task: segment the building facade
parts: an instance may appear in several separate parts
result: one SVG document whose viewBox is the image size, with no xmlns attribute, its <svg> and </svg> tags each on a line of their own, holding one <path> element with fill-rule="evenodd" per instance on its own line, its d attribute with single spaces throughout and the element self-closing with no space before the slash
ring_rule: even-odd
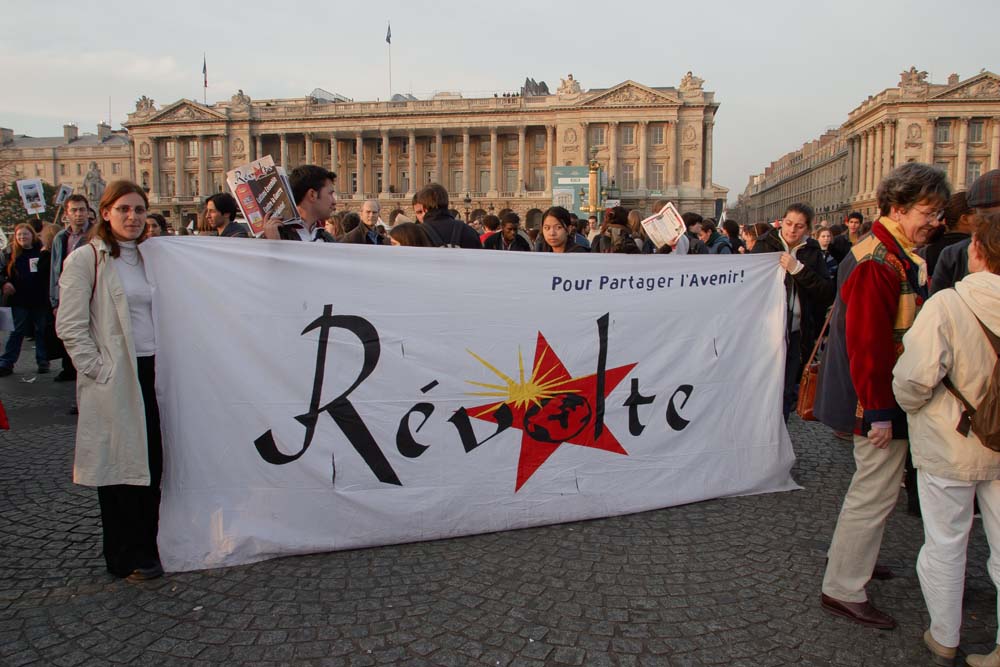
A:
<svg viewBox="0 0 1000 667">
<path fill-rule="evenodd" d="M 64 184 L 73 185 L 75 192 L 84 193 L 84 184 L 90 174 L 90 183 L 99 178 L 105 182 L 125 178 L 134 180 L 135 176 L 133 169 L 134 162 L 130 139 L 125 131 L 113 131 L 109 125 L 102 123 L 97 126 L 97 134 L 80 134 L 76 125 L 65 125 L 63 137 L 32 137 L 14 134 L 13 130 L 0 127 L 0 184 L 6 190 L 14 180 L 28 178 L 38 178 L 57 187 Z"/>
<path fill-rule="evenodd" d="M 240 91 L 229 100 L 208 106 L 184 99 L 160 108 L 143 96 L 126 123 L 133 146 L 133 174 L 150 192 L 151 208 L 182 219 L 196 213 L 207 196 L 225 189 L 226 171 L 267 155 L 288 169 L 304 163 L 321 164 L 336 172 L 341 209 L 357 209 L 366 198 L 378 198 L 384 207 L 409 209 L 413 193 L 428 182 L 439 182 L 450 191 L 453 207 L 461 211 L 511 208 L 524 216 L 552 205 L 552 167 L 587 165 L 595 151 L 607 178 L 608 191 L 619 192 L 623 205 L 648 210 L 653 200 L 664 196 L 678 202 L 681 209 L 713 214 L 727 191 L 712 182 L 712 135 L 717 104 L 700 79 L 688 73 L 678 87 L 648 87 L 629 80 L 611 88 L 583 91 L 570 74 L 555 94 L 480 98 L 440 95 L 428 100 L 406 98 L 388 102 L 359 102 L 318 98 L 252 100 Z"/>
<path fill-rule="evenodd" d="M 825 206 L 830 217 L 839 219 L 850 210 L 861 211 L 868 220 L 878 216 L 876 196 L 878 184 L 891 169 L 900 164 L 915 161 L 933 164 L 946 172 L 955 191 L 963 191 L 982 173 L 1000 167 L 1000 77 L 986 70 L 964 80 L 954 73 L 944 85 L 927 82 L 927 73 L 912 67 L 901 74 L 899 85 L 871 96 L 848 114 L 846 122 L 828 139 L 829 132 L 816 141 L 822 143 L 825 137 L 830 154 L 814 160 L 806 158 L 805 151 L 813 142 L 773 163 L 763 174 L 752 176 L 742 197 L 749 222 L 765 222 L 781 216 L 788 203 L 800 200 L 816 206 L 822 217 Z"/>
</svg>

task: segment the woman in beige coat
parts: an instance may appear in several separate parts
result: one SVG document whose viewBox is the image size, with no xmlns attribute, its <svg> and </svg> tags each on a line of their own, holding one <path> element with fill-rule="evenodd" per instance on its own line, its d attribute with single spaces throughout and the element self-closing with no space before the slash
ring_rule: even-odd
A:
<svg viewBox="0 0 1000 667">
<path fill-rule="evenodd" d="M 108 186 L 99 204 L 99 220 L 90 243 L 79 247 L 67 258 L 60 280 L 60 306 L 57 312 L 56 329 L 78 371 L 77 396 L 79 408 L 73 482 L 97 487 L 102 519 L 104 556 L 109 573 L 135 581 L 163 576 L 156 542 L 158 529 L 162 449 L 158 410 L 154 388 L 155 339 L 152 326 L 151 291 L 136 243 L 145 230 L 148 201 L 141 186 L 127 181 L 115 181 Z"/>
<path fill-rule="evenodd" d="M 998 357 L 978 320 L 995 335 L 1000 336 L 1000 214 L 994 213 L 982 220 L 969 247 L 969 275 L 950 289 L 939 291 L 924 306 L 903 340 L 905 350 L 894 369 L 893 389 L 899 405 L 908 413 L 909 435 L 914 464 L 918 472 L 918 487 L 926 539 L 917 560 L 917 573 L 932 623 L 923 638 L 937 665 L 952 665 L 959 642 L 965 574 L 966 549 L 972 524 L 974 499 L 977 498 L 991 552 L 987 567 L 994 585 L 1000 585 L 1000 455 L 985 447 L 971 430 L 966 437 L 956 430 L 964 405 L 941 383 L 946 375 L 972 406 L 979 406 L 985 395 Z M 1000 667 L 1000 646 L 988 655 L 968 655 L 967 663 L 976 667 Z"/>
</svg>

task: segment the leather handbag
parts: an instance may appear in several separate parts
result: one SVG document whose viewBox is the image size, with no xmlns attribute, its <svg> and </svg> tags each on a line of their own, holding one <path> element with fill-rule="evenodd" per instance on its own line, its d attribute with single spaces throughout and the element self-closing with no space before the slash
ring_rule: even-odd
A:
<svg viewBox="0 0 1000 667">
<path fill-rule="evenodd" d="M 817 354 L 826 332 L 832 315 L 832 307 L 825 320 L 824 324 L 815 344 L 809 359 L 804 368 L 800 381 L 796 411 L 802 421 L 817 421 L 813 411 L 818 381 L 818 376 L 821 363 L 821 359 L 817 359 Z"/>
</svg>

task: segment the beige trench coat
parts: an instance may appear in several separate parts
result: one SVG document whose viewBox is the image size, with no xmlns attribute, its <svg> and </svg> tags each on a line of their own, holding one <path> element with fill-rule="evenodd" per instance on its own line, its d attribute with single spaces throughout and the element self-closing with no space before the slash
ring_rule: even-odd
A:
<svg viewBox="0 0 1000 667">
<path fill-rule="evenodd" d="M 111 262 L 110 249 L 101 239 L 96 238 L 88 244 L 81 246 L 67 258 L 59 281 L 60 303 L 56 320 L 56 331 L 78 371 L 77 396 L 79 411 L 73 477 L 74 483 L 90 486 L 122 484 L 149 486 L 150 480 L 144 406 L 139 383 L 129 310 L 124 289 Z"/>
</svg>

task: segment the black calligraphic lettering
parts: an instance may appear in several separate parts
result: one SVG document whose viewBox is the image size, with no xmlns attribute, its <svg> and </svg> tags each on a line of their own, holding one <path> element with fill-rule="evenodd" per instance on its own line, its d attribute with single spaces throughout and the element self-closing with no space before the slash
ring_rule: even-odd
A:
<svg viewBox="0 0 1000 667">
<path fill-rule="evenodd" d="M 679 393 L 683 393 L 685 397 L 678 408 L 684 408 L 693 391 L 693 385 L 686 384 L 679 386 L 672 395 L 668 403 L 666 418 L 669 426 L 676 431 L 680 431 L 687 427 L 690 421 L 685 419 L 680 416 L 675 405 L 675 399 Z"/>
<path fill-rule="evenodd" d="M 477 441 L 468 413 L 464 407 L 459 408 L 447 421 L 455 426 L 459 433 L 464 449 L 468 453 L 492 439 L 509 428 L 513 425 L 513 413 L 505 402 L 494 411 L 493 415 L 497 423 L 497 429 L 493 434 L 481 441 Z"/>
<path fill-rule="evenodd" d="M 595 440 L 601 436 L 604 426 L 605 402 L 605 376 L 607 361 L 609 313 L 607 313 L 597 320 L 598 327 L 599 345 L 596 384 L 596 397 L 594 434 Z"/>
<path fill-rule="evenodd" d="M 429 403 L 424 402 L 415 404 L 402 418 L 399 424 L 396 437 L 397 448 L 402 455 L 408 458 L 416 458 L 423 454 L 429 447 L 418 443 L 411 432 L 409 426 L 410 415 L 416 413 L 423 415 L 423 419 L 414 430 L 418 433 L 429 417 L 433 414 L 435 407 Z"/>
<path fill-rule="evenodd" d="M 655 399 L 655 395 L 651 396 L 643 396 L 639 391 L 639 382 L 637 378 L 632 378 L 630 396 L 624 401 L 623 405 L 629 408 L 629 429 L 632 436 L 637 436 L 641 435 L 645 427 L 639 420 L 638 410 L 638 406 L 653 403 Z"/>
<path fill-rule="evenodd" d="M 320 330 L 312 396 L 308 413 L 294 417 L 307 429 L 302 448 L 296 454 L 287 455 L 278 450 L 270 429 L 254 441 L 257 451 L 265 461 L 277 465 L 285 464 L 297 459 L 304 454 L 312 442 L 318 417 L 324 412 L 330 415 L 371 470 L 382 483 L 401 485 L 396 474 L 348 397 L 376 368 L 380 355 L 380 343 L 377 331 L 371 323 L 358 316 L 342 315 L 332 316 L 332 305 L 328 304 L 324 306 L 323 315 L 312 322 L 302 332 L 302 336 L 315 328 Z M 339 396 L 323 406 L 319 405 L 323 384 L 329 331 L 334 328 L 342 328 L 352 333 L 361 341 L 364 353 L 362 368 L 354 383 Z"/>
</svg>

